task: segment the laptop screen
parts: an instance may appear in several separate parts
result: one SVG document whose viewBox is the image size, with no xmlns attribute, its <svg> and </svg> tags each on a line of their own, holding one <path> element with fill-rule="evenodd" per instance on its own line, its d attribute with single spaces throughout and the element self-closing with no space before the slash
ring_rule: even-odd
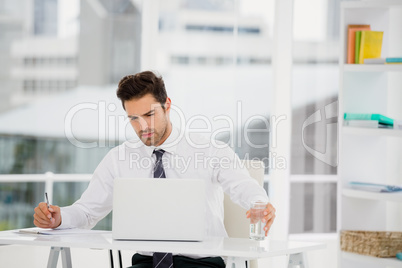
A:
<svg viewBox="0 0 402 268">
<path fill-rule="evenodd" d="M 203 240 L 205 232 L 205 209 L 206 205 L 205 184 L 203 180 L 199 179 L 182 179 L 120 178 L 116 178 L 114 182 L 113 207 L 113 222 L 112 231 L 114 239 L 135 240 L 170 240 L 199 241 Z"/>
</svg>

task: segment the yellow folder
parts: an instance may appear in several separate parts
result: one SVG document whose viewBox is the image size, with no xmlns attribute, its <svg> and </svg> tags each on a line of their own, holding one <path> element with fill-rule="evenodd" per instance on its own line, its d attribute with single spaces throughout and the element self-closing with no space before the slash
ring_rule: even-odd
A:
<svg viewBox="0 0 402 268">
<path fill-rule="evenodd" d="M 363 64 L 364 63 L 364 59 L 373 58 L 380 58 L 381 56 L 381 52 L 383 36 L 383 32 L 377 31 L 362 31 L 361 34 L 360 50 L 359 59 L 359 64 Z"/>
</svg>

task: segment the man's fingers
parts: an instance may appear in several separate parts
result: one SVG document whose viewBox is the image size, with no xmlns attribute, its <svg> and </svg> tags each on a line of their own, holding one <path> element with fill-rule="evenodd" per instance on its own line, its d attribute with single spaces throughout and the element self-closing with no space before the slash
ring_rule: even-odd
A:
<svg viewBox="0 0 402 268">
<path fill-rule="evenodd" d="M 48 220 L 44 220 L 34 216 L 34 222 L 35 226 L 37 226 L 43 228 L 47 228 L 50 226 L 51 222 Z"/>
<path fill-rule="evenodd" d="M 37 227 L 46 228 L 53 228 L 57 227 L 56 224 L 56 219 L 54 218 L 50 219 L 46 218 L 45 219 L 41 218 L 36 214 L 34 214 L 34 223 Z"/>
<path fill-rule="evenodd" d="M 265 234 L 267 236 L 270 229 L 273 223 L 276 216 L 274 215 L 267 223 L 265 227 L 264 226 Z"/>
<path fill-rule="evenodd" d="M 35 226 L 42 228 L 52 228 L 52 223 L 42 223 L 38 221 L 37 221 L 35 218 L 33 222 Z"/>
<path fill-rule="evenodd" d="M 272 209 L 268 208 L 264 211 L 264 215 L 263 222 L 267 222 L 272 218 L 275 216 L 275 210 L 272 206 Z"/>
<path fill-rule="evenodd" d="M 50 223 L 42 220 L 40 219 L 34 218 L 34 224 L 39 227 L 48 227 Z"/>
<path fill-rule="evenodd" d="M 50 211 L 53 213 L 60 214 L 60 207 L 58 206 L 50 205 L 49 210 Z"/>
<path fill-rule="evenodd" d="M 54 224 L 55 226 L 55 221 L 52 216 L 52 212 L 50 211 L 49 210 L 46 203 L 42 202 L 34 209 L 35 214 L 33 215 L 34 217 L 34 224 L 39 227 L 44 228 L 51 228 Z M 54 208 L 51 210 L 55 210 Z"/>
<path fill-rule="evenodd" d="M 276 216 L 276 210 L 271 203 L 268 203 L 266 210 L 264 212 L 264 217 L 263 222 L 266 222 L 266 224 L 264 228 L 265 232 L 266 237 L 267 236 L 270 229 L 273 223 Z"/>
<path fill-rule="evenodd" d="M 275 216 L 275 212 L 273 211 L 272 210 L 269 214 L 264 217 L 265 222 L 269 222 L 267 221 L 269 220 Z"/>
<path fill-rule="evenodd" d="M 52 216 L 50 212 L 47 207 L 46 203 L 40 203 L 34 210 L 37 215 L 41 218 L 43 219 L 48 218 L 49 220 Z"/>
<path fill-rule="evenodd" d="M 35 213 L 35 214 L 38 218 L 42 218 L 43 219 L 47 218 L 46 216 L 39 206 L 34 209 Z"/>
<path fill-rule="evenodd" d="M 50 221 L 50 219 L 46 217 L 42 216 L 41 216 L 37 213 L 34 214 L 34 219 L 38 220 L 36 221 L 42 224 L 48 224 Z"/>
<path fill-rule="evenodd" d="M 50 206 L 48 209 L 47 203 L 41 202 L 39 206 L 41 210 L 47 218 L 52 219 L 52 211 L 50 210 Z"/>
</svg>

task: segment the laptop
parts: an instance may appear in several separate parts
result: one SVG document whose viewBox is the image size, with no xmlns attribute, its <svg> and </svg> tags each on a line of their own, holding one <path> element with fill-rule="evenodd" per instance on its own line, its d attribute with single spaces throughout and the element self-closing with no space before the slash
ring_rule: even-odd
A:
<svg viewBox="0 0 402 268">
<path fill-rule="evenodd" d="M 190 241 L 203 241 L 205 232 L 205 207 L 206 201 L 204 181 L 199 179 L 178 179 L 124 178 L 115 178 L 114 183 L 112 235 L 113 239 L 122 240 L 147 240 Z"/>
</svg>

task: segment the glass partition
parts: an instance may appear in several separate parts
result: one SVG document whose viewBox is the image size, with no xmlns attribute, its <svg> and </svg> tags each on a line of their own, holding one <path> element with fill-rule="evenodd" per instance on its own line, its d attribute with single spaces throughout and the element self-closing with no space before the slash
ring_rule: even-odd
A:
<svg viewBox="0 0 402 268">
<path fill-rule="evenodd" d="M 1 217 L 0 222 L 0 231 L 3 230 L 32 227 L 33 225 L 33 218 L 35 205 L 44 200 L 44 191 L 45 187 L 43 182 L 24 182 L 6 183 L 2 182 L 0 185 L 0 213 Z"/>
<path fill-rule="evenodd" d="M 268 172 L 269 158 L 268 146 L 270 126 L 269 98 L 273 87 L 271 62 L 274 15 L 274 1 L 244 1 L 218 1 L 168 0 L 159 2 L 157 43 L 153 44 L 156 49 L 155 61 L 150 65 L 165 77 L 168 92 L 176 109 L 174 124 L 184 124 L 191 129 L 205 132 L 213 137 L 231 145 L 242 159 L 250 159 L 257 158 L 265 162 Z"/>
<path fill-rule="evenodd" d="M 204 0 L 119 0 L 115 1 L 103 0 L 88 1 L 68 0 L 3 0 L 0 5 L 0 27 L 3 33 L 0 37 L 0 57 L 2 61 L 0 76 L 0 174 L 42 174 L 49 172 L 60 174 L 92 173 L 100 161 L 109 150 L 133 135 L 133 131 L 118 119 L 125 114 L 115 95 L 117 82 L 125 75 L 149 69 L 159 72 L 165 79 L 167 89 L 174 105 L 173 122 L 201 132 L 207 128 L 208 135 L 231 145 L 242 159 L 257 158 L 265 162 L 267 169 L 270 164 L 268 145 L 270 126 L 269 96 L 272 89 L 272 46 L 274 15 L 274 0 L 263 1 L 253 0 L 226 0 L 222 1 Z M 43 200 L 44 183 L 21 183 L 12 184 L 12 190 L 6 182 L 0 184 L 3 197 L 0 201 L 2 208 L 10 208 L 8 197 L 12 191 L 33 197 L 19 200 L 22 205 L 13 207 L 23 215 L 28 215 L 23 223 L 7 218 L 4 228 L 16 228 L 32 226 L 33 207 Z M 54 205 L 69 205 L 83 193 L 86 183 L 70 181 L 54 183 Z M 97 227 L 110 228 L 110 215 Z M 155 33 L 148 29 L 149 25 L 155 25 Z"/>
<path fill-rule="evenodd" d="M 339 68 L 338 62 L 339 54 L 339 19 L 340 13 L 339 0 L 295 0 L 293 14 L 293 55 L 292 78 L 292 115 L 291 174 L 290 233 L 327 233 L 336 232 L 336 191 L 337 157 L 337 122 L 338 112 Z"/>
</svg>

